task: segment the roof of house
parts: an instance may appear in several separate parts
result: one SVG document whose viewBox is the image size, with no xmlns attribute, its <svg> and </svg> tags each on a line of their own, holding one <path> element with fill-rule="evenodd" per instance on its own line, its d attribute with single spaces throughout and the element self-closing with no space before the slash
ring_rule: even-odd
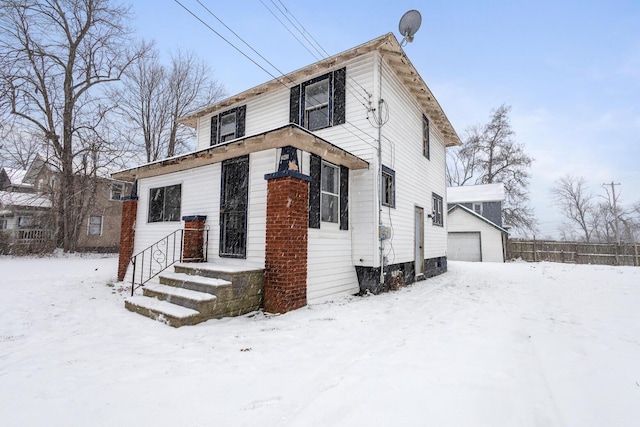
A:
<svg viewBox="0 0 640 427">
<path fill-rule="evenodd" d="M 505 201 L 505 192 L 503 183 L 493 183 L 491 184 L 486 184 L 465 186 L 453 187 L 447 187 L 447 204 L 457 203 L 486 202 L 491 201 Z"/>
<path fill-rule="evenodd" d="M 0 206 L 4 207 L 17 206 L 21 207 L 44 208 L 51 208 L 51 201 L 49 198 L 32 193 L 9 192 L 5 191 L 0 191 Z"/>
<path fill-rule="evenodd" d="M 10 168 L 5 167 L 4 169 L 9 179 L 13 185 L 20 185 L 22 184 L 27 172 L 27 170 L 16 169 Z"/>
<path fill-rule="evenodd" d="M 194 152 L 157 161 L 111 174 L 113 179 L 127 181 L 170 173 L 221 162 L 228 159 L 238 157 L 249 153 L 290 146 L 318 155 L 335 164 L 348 167 L 350 169 L 366 169 L 370 166 L 366 161 L 334 145 L 311 132 L 295 124 L 290 124 L 282 127 L 255 135 L 246 136 Z"/>
<path fill-rule="evenodd" d="M 283 86 L 289 87 L 294 83 L 306 80 L 314 75 L 329 71 L 352 59 L 368 53 L 377 50 L 394 71 L 444 137 L 446 146 L 457 146 L 462 144 L 460 139 L 435 97 L 410 61 L 393 33 L 389 33 L 353 48 L 277 78 L 214 104 L 181 118 L 179 122 L 192 127 L 196 127 L 198 119 L 215 111 L 227 108 L 274 89 Z"/>
<path fill-rule="evenodd" d="M 482 221 L 483 221 L 499 230 L 504 233 L 509 234 L 507 230 L 499 226 L 490 220 L 480 215 L 468 208 L 460 204 L 456 204 L 449 209 L 448 209 L 447 213 L 450 214 L 455 210 L 458 209 Z"/>
</svg>

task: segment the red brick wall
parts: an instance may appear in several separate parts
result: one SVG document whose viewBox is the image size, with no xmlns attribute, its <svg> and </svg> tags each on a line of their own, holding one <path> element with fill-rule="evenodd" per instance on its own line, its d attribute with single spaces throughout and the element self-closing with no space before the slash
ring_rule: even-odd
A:
<svg viewBox="0 0 640 427">
<path fill-rule="evenodd" d="M 308 181 L 295 177 L 285 176 L 268 179 L 266 231 L 265 273 L 264 294 L 264 310 L 273 313 L 282 313 L 306 306 L 307 279 L 308 195 Z"/>
<path fill-rule="evenodd" d="M 124 279 L 134 249 L 135 227 L 138 199 L 130 199 L 122 201 L 122 215 L 120 235 L 120 244 L 118 270 L 118 280 L 121 281 Z"/>
<path fill-rule="evenodd" d="M 204 261 L 204 233 L 206 216 L 202 219 L 185 219 L 185 225 L 183 247 L 183 262 L 200 262 Z"/>
</svg>

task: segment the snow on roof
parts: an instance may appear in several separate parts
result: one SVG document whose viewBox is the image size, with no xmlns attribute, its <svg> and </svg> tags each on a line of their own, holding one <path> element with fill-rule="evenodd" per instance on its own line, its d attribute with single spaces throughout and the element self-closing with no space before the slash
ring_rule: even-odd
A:
<svg viewBox="0 0 640 427">
<path fill-rule="evenodd" d="M 46 197 L 31 193 L 24 193 L 14 192 L 0 191 L 0 205 L 5 207 L 12 206 L 34 207 L 39 208 L 51 208 L 51 201 Z"/>
<path fill-rule="evenodd" d="M 455 187 L 447 187 L 447 203 L 483 202 L 490 201 L 505 201 L 505 193 L 503 183 L 495 183 L 491 184 L 487 184 Z"/>
<path fill-rule="evenodd" d="M 5 167 L 4 169 L 8 177 L 13 185 L 20 185 L 22 184 L 27 172 L 27 170 L 16 169 L 10 168 Z"/>
</svg>

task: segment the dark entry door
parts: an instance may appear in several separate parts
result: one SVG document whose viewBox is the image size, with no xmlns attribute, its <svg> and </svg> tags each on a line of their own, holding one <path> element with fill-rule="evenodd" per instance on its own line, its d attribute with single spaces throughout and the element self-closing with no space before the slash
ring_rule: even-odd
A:
<svg viewBox="0 0 640 427">
<path fill-rule="evenodd" d="M 222 176 L 220 210 L 220 247 L 219 252 L 220 256 L 246 258 L 247 220 L 248 188 L 249 174 L 249 156 L 241 157 L 224 161 L 222 165 Z"/>
</svg>

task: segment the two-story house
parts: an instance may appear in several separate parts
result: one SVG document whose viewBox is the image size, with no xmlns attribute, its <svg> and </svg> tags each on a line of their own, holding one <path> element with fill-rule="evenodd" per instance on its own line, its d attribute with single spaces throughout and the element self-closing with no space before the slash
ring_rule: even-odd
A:
<svg viewBox="0 0 640 427">
<path fill-rule="evenodd" d="M 264 310 L 280 312 L 341 296 L 380 291 L 445 272 L 447 258 L 445 148 L 461 143 L 446 115 L 393 34 L 388 34 L 253 88 L 184 117 L 179 121 L 197 130 L 197 151 L 112 174 L 115 179 L 136 182 L 136 195 L 124 203 L 123 240 L 119 277 L 132 280 L 130 256 L 151 248 L 146 258 L 148 263 L 155 244 L 179 229 L 206 228 L 204 248 L 208 267 L 252 265 L 264 270 Z M 155 317 L 153 303 L 136 295 L 130 309 Z M 166 287 L 155 293 L 145 288 L 149 295 L 169 300 Z M 150 261 L 148 269 L 159 271 L 163 267 Z M 182 250 L 192 255 L 185 236 Z M 171 281 L 161 273 L 160 284 Z M 143 268 L 141 259 L 137 261 L 137 271 Z"/>
<path fill-rule="evenodd" d="M 503 183 L 488 184 L 454 187 L 447 187 L 448 229 L 448 255 L 450 260 L 497 262 L 504 262 L 506 255 L 506 244 L 508 233 L 503 225 L 502 210 L 502 204 L 505 199 L 505 192 Z"/>
<path fill-rule="evenodd" d="M 59 192 L 60 179 L 54 167 L 42 156 L 38 154 L 26 170 L 0 167 L 0 229 L 3 233 L 0 237 L 0 251 L 7 253 L 46 252 L 55 249 L 56 237 L 57 196 Z M 122 195 L 130 192 L 130 185 L 110 179 L 95 177 L 84 177 L 85 186 L 92 189 L 94 196 L 83 205 L 84 220 L 76 225 L 80 228 L 76 249 L 80 251 L 115 252 L 119 251 L 119 246 L 122 206 L 120 199 Z"/>
</svg>

